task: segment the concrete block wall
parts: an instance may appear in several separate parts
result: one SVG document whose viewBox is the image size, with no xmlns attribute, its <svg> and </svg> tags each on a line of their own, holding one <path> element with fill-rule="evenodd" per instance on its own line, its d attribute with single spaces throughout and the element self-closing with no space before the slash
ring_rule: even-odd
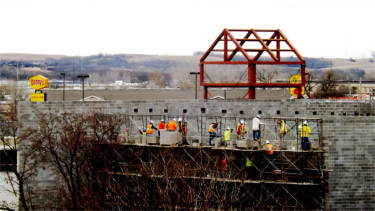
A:
<svg viewBox="0 0 375 211">
<path fill-rule="evenodd" d="M 34 125 L 35 111 L 59 113 L 68 112 L 78 112 L 101 111 L 105 113 L 117 113 L 133 115 L 141 114 L 146 115 L 171 115 L 180 116 L 184 114 L 188 116 L 232 116 L 244 118 L 251 118 L 259 113 L 263 117 L 280 117 L 323 118 L 323 135 L 329 142 L 328 168 L 332 170 L 329 181 L 329 199 L 328 208 L 333 210 L 352 209 L 375 210 L 375 173 L 374 155 L 375 151 L 375 101 L 315 100 L 303 100 L 188 100 L 170 100 L 124 101 L 84 102 L 20 102 L 18 106 L 19 118 L 23 123 L 25 127 Z"/>
</svg>

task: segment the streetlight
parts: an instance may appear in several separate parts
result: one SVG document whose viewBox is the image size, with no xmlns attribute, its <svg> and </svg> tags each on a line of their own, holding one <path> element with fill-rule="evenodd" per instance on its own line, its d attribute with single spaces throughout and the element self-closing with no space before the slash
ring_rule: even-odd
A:
<svg viewBox="0 0 375 211">
<path fill-rule="evenodd" d="M 63 76 L 63 102 L 65 99 L 65 73 L 60 73 L 61 76 Z"/>
<path fill-rule="evenodd" d="M 77 75 L 77 77 L 82 79 L 82 101 L 84 101 L 84 79 L 89 77 L 89 75 L 81 74 L 79 75 Z"/>
<path fill-rule="evenodd" d="M 190 75 L 195 75 L 195 99 L 197 99 L 197 75 L 200 75 L 200 72 L 190 72 Z"/>
</svg>

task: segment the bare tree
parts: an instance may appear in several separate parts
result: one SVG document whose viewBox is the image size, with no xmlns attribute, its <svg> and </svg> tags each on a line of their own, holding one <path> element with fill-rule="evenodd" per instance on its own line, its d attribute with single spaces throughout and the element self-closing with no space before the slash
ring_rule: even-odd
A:
<svg viewBox="0 0 375 211">
<path fill-rule="evenodd" d="M 265 67 L 261 67 L 257 68 L 256 73 L 257 78 L 260 82 L 265 83 L 271 83 L 278 75 L 280 71 L 278 67 L 274 66 L 263 66 Z"/>
<path fill-rule="evenodd" d="M 0 117 L 1 126 L 0 131 L 1 149 L 4 153 L 6 157 L 9 162 L 4 164 L 8 171 L 6 172 L 8 176 L 7 182 L 11 184 L 12 187 L 18 187 L 11 190 L 17 196 L 19 196 L 19 200 L 21 204 L 22 209 L 29 210 L 32 203 L 32 199 L 27 199 L 25 195 L 32 195 L 31 191 L 30 186 L 36 173 L 38 164 L 35 160 L 36 152 L 27 146 L 29 145 L 24 141 L 24 137 L 27 136 L 27 132 L 22 135 L 17 136 L 18 134 L 18 130 L 22 127 L 21 123 L 17 121 L 16 104 L 11 102 Z M 17 160 L 21 161 L 21 163 L 17 163 Z M 18 156 L 21 159 L 17 159 Z"/>
<path fill-rule="evenodd" d="M 334 96 L 343 96 L 343 93 L 341 93 L 337 92 L 336 87 L 337 89 L 337 80 L 339 79 L 337 74 L 335 73 L 333 69 L 329 69 L 331 70 L 322 73 L 319 79 L 320 82 L 319 83 L 318 89 L 314 94 L 314 98 L 326 98 Z"/>
<path fill-rule="evenodd" d="M 38 156 L 39 162 L 50 168 L 53 172 L 61 178 L 63 184 L 56 184 L 60 199 L 61 205 L 60 209 L 103 209 L 98 203 L 99 201 L 97 192 L 93 189 L 92 182 L 95 175 L 92 174 L 92 168 L 97 164 L 98 154 L 96 143 L 107 143 L 114 142 L 117 138 L 121 124 L 123 124 L 116 115 L 104 115 L 96 113 L 84 114 L 73 114 L 65 113 L 58 115 L 51 112 L 46 113 L 39 112 L 37 116 L 37 122 L 38 128 L 29 128 L 29 134 L 28 139 L 31 141 L 33 149 L 38 152 Z"/>
</svg>

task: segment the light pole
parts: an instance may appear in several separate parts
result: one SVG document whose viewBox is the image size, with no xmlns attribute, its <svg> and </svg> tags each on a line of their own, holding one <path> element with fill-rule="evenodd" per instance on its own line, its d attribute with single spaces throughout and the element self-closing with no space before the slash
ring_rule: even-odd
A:
<svg viewBox="0 0 375 211">
<path fill-rule="evenodd" d="M 82 101 L 84 101 L 84 82 L 85 78 L 88 78 L 90 76 L 85 74 L 79 74 L 81 75 L 77 75 L 77 77 L 82 79 Z"/>
<path fill-rule="evenodd" d="M 197 75 L 200 75 L 200 72 L 190 72 L 190 75 L 195 75 L 195 99 L 197 99 Z"/>
<path fill-rule="evenodd" d="M 62 77 L 63 75 L 63 102 L 65 99 L 65 73 L 60 73 Z"/>
</svg>

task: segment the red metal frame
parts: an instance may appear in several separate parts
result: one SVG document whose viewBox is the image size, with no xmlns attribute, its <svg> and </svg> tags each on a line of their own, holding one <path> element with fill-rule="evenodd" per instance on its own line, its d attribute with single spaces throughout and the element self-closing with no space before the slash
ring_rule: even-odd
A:
<svg viewBox="0 0 375 211">
<path fill-rule="evenodd" d="M 229 29 L 225 28 L 210 47 L 205 53 L 200 60 L 200 85 L 204 87 L 203 91 L 204 99 L 207 99 L 208 88 L 215 87 L 247 87 L 250 89 L 247 93 L 250 99 L 255 99 L 255 87 L 294 87 L 298 88 L 298 98 L 302 98 L 301 92 L 303 87 L 305 86 L 305 60 L 293 46 L 286 37 L 279 29 L 273 30 L 245 29 Z M 285 83 L 257 83 L 256 78 L 256 65 L 301 65 L 301 74 L 302 78 L 301 83 L 297 84 Z M 219 83 L 213 82 L 209 83 L 204 81 L 204 69 L 205 65 L 248 65 L 248 83 Z M 211 52 L 223 52 L 223 61 L 205 61 Z M 281 52 L 292 52 L 296 57 L 296 61 L 282 61 Z M 260 44 L 261 48 L 244 48 L 243 45 L 248 42 L 255 42 Z M 237 53 L 241 53 L 247 61 L 233 61 L 233 59 Z M 266 54 L 270 60 L 265 61 L 259 59 L 263 54 Z M 245 33 L 244 37 L 237 38 L 232 33 Z M 223 49 L 216 48 L 217 44 L 223 41 Z M 266 38 L 261 37 L 262 33 L 271 34 L 271 36 Z M 229 43 L 234 44 L 235 48 L 231 49 L 227 48 Z M 286 43 L 283 45 L 289 47 L 281 49 L 281 43 Z M 250 52 L 257 55 L 252 57 L 247 53 Z M 272 49 L 270 47 L 271 44 L 275 44 L 276 48 Z"/>
</svg>

